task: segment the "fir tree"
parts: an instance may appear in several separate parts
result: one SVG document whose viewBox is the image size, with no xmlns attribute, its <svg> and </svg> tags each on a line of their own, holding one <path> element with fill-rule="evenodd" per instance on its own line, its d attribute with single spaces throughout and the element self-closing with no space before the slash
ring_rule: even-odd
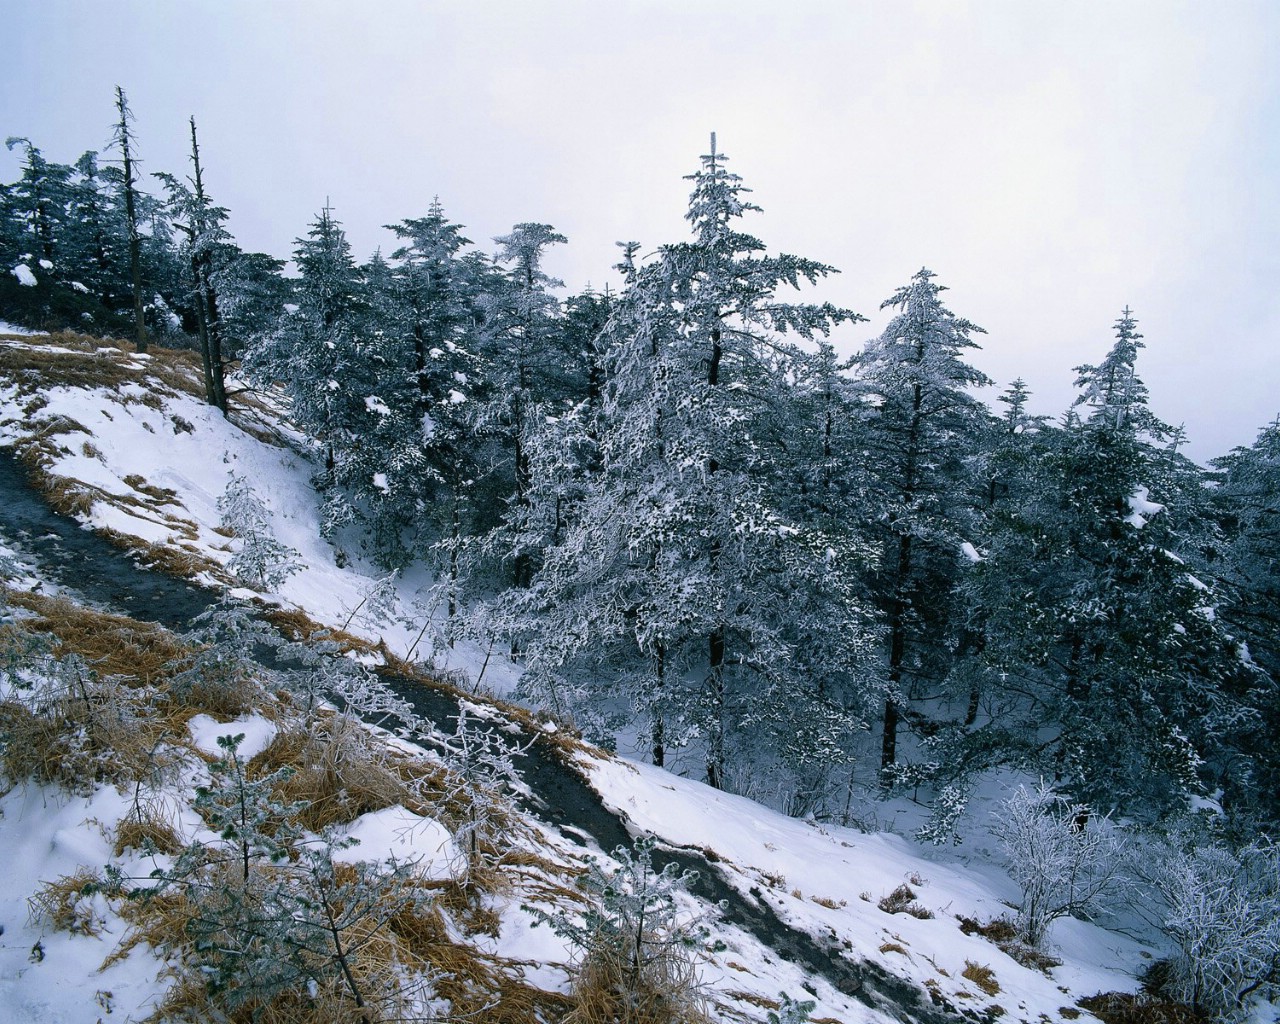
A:
<svg viewBox="0 0 1280 1024">
<path fill-rule="evenodd" d="M 518 636 L 526 667 L 524 687 L 532 696 L 553 706 L 622 710 L 630 703 L 648 723 L 648 741 L 654 762 L 664 764 L 670 747 L 698 742 L 710 784 L 725 786 L 730 734 L 764 692 L 777 694 L 782 705 L 801 692 L 817 698 L 815 687 L 803 685 L 790 624 L 795 596 L 831 567 L 825 546 L 778 512 L 755 438 L 773 403 L 784 401 L 787 349 L 777 337 L 786 330 L 808 339 L 853 314 L 828 306 L 791 305 L 776 299 L 779 288 L 826 275 L 831 268 L 795 256 L 762 256 L 763 243 L 737 229 L 736 220 L 751 209 L 744 187 L 714 146 L 694 180 L 689 213 L 694 241 L 662 247 L 654 261 L 637 267 L 630 247 L 622 265 L 628 286 L 614 301 L 600 341 L 606 383 L 594 440 L 583 424 L 574 436 L 598 446 L 599 469 L 584 473 L 585 488 L 528 590 L 509 593 L 491 610 L 491 625 Z M 596 689 L 589 680 L 616 680 L 613 690 Z M 858 631 L 844 641 L 857 648 Z"/>
<path fill-rule="evenodd" d="M 142 245 L 139 223 L 138 196 L 136 166 L 136 142 L 132 127 L 133 116 L 122 88 L 116 85 L 115 94 L 118 119 L 114 126 L 112 144 L 120 151 L 121 163 L 120 185 L 127 231 L 130 274 L 132 287 L 136 346 L 137 352 L 147 352 L 148 344 L 144 305 L 142 277 Z"/>
<path fill-rule="evenodd" d="M 886 785 L 898 760 L 898 728 L 903 717 L 916 717 L 910 702 L 947 674 L 949 662 L 946 644 L 955 627 L 952 601 L 961 546 L 971 539 L 974 482 L 967 458 L 986 428 L 987 412 L 970 390 L 990 384 L 987 377 L 964 361 L 966 350 L 978 347 L 971 336 L 983 330 L 944 307 L 933 273 L 924 268 L 882 305 L 898 311 L 880 337 L 869 343 L 857 362 L 867 398 L 875 411 L 868 431 L 870 457 L 867 467 L 883 505 L 880 518 L 883 558 L 873 586 L 888 627 L 882 726 L 881 765 Z"/>
</svg>

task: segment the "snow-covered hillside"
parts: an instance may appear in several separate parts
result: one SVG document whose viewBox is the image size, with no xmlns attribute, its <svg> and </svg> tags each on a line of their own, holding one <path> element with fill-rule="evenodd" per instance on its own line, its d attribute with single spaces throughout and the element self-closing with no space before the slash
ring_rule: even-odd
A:
<svg viewBox="0 0 1280 1024">
<path fill-rule="evenodd" d="M 1019 894 L 990 851 L 940 852 L 901 838 L 787 818 L 746 800 L 577 743 L 559 730 L 556 748 L 633 837 L 655 836 L 659 849 L 683 851 L 725 886 L 731 904 L 721 909 L 688 892 L 677 895 L 680 921 L 702 918 L 719 944 L 702 948 L 696 958 L 707 1010 L 715 1021 L 766 1021 L 783 993 L 815 1002 L 810 1019 L 846 1022 L 916 1018 L 1049 1022 L 1078 1019 L 1082 996 L 1137 989 L 1136 975 L 1157 953 L 1132 937 L 1066 917 L 1050 933 L 1054 966 L 1025 966 L 974 929 L 1008 915 Z M 367 663 L 399 658 L 434 663 L 474 682 L 481 663 L 500 688 L 514 669 L 475 651 L 436 650 L 430 579 L 409 574 L 384 583 L 357 550 L 339 551 L 319 538 L 319 513 L 306 454 L 268 401 L 241 402 L 228 420 L 200 399 L 194 361 L 170 351 L 143 356 L 77 336 L 28 337 L 0 336 L 0 442 L 33 468 L 40 488 L 85 525 L 139 552 L 142 562 L 188 574 L 192 581 L 301 612 L 316 623 L 363 638 Z M 137 814 L 138 788 L 114 784 L 108 771 L 103 782 L 16 779 L 0 801 L 0 844 L 6 864 L 0 902 L 0 1021 L 142 1020 L 159 1008 L 176 976 L 145 938 L 99 969 L 137 928 L 129 902 L 94 889 L 62 896 L 65 915 L 29 902 L 48 882 L 99 876 L 109 864 L 131 878 L 173 867 L 175 856 L 120 846 L 121 825 Z M 494 976 L 549 995 L 523 1003 L 528 1019 L 552 1019 L 570 1007 L 571 978 L 583 951 L 544 922 L 547 916 L 574 920 L 588 904 L 574 885 L 592 855 L 610 871 L 618 866 L 568 810 L 542 797 L 518 753 L 513 789 L 532 788 L 522 803 L 504 805 L 506 847 L 472 905 L 443 910 L 448 943 L 467 946 Z M 195 810 L 196 786 L 211 786 L 220 735 L 245 734 L 239 753 L 246 761 L 304 721 L 298 706 L 263 693 L 261 705 L 237 711 L 201 708 L 155 740 L 174 766 L 149 798 L 163 807 L 179 843 L 217 843 L 216 830 Z M 436 898 L 470 871 L 461 821 L 416 791 L 338 824 L 335 835 L 359 838 L 359 846 L 334 850 L 333 861 L 413 859 L 419 881 Z M 75 597 L 76 570 L 55 565 L 39 536 L 8 537 L 0 520 L 10 616 L 36 630 L 57 631 L 48 595 Z M 270 532 L 290 553 L 288 571 L 270 592 L 254 592 L 227 571 L 247 538 L 230 536 L 220 501 L 235 477 L 245 481 L 267 512 Z M 472 695 L 467 714 L 528 746 L 557 728 Z M 380 763 L 446 765 L 444 745 L 421 750 L 402 738 L 372 729 L 367 741 Z M 463 1004 L 448 996 L 446 957 L 422 975 L 417 1019 L 452 1019 Z M 521 1020 L 496 997 L 475 1019 Z M 0 668 L 8 699 L 16 699 L 21 672 Z M 445 746 L 457 722 L 437 721 Z M 768 915 L 770 928 L 747 923 Z"/>
</svg>

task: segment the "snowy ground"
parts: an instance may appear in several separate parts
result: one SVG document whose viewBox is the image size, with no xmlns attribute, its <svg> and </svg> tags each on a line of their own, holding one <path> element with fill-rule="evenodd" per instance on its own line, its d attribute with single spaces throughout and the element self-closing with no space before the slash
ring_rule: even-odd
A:
<svg viewBox="0 0 1280 1024">
<path fill-rule="evenodd" d="M 310 481 L 313 470 L 280 417 L 266 415 L 272 432 L 290 445 L 268 444 L 240 427 L 262 428 L 263 414 L 250 410 L 234 411 L 230 420 L 192 394 L 169 392 L 160 408 L 142 401 L 156 388 L 148 376 L 151 357 L 101 345 L 97 354 L 120 365 L 138 381 L 113 388 L 52 387 L 40 390 L 45 403 L 33 417 L 26 410 L 29 400 L 16 386 L 0 384 L 0 446 L 19 444 L 61 417 L 87 430 L 58 433 L 59 450 L 47 469 L 53 475 L 81 482 L 97 492 L 90 511 L 78 518 L 91 529 L 116 531 L 145 544 L 170 545 L 225 566 L 239 542 L 218 532 L 223 523 L 218 503 L 234 473 L 244 478 L 268 509 L 276 540 L 297 552 L 298 570 L 271 592 L 255 592 L 261 600 L 303 609 L 316 621 L 386 645 L 392 652 L 474 680 L 485 665 L 483 686 L 501 693 L 510 689 L 513 669 L 508 662 L 462 643 L 454 650 L 437 644 L 442 617 L 426 571 L 410 571 L 394 582 L 397 599 L 391 613 L 374 618 L 369 600 L 383 574 L 356 551 L 340 551 L 319 536 L 320 506 Z M 0 335 L 16 335 L 0 343 L 39 352 L 72 351 L 33 335 L 0 323 Z M 157 500 L 146 488 L 172 492 Z M 199 572 L 193 577 L 203 583 L 218 582 Z"/>
<path fill-rule="evenodd" d="M 1063 965 L 1046 974 L 1021 966 L 986 940 L 960 933 L 958 915 L 985 921 L 1007 914 L 1017 890 L 980 850 L 966 852 L 973 864 L 887 834 L 869 834 L 790 819 L 745 800 L 625 759 L 602 759 L 581 754 L 580 765 L 608 806 L 625 814 L 636 831 L 656 834 L 669 844 L 712 850 L 729 883 L 745 895 L 757 890 L 784 920 L 857 960 L 867 959 L 934 991 L 954 1006 L 1027 1024 L 1073 1018 L 1076 999 L 1096 992 L 1135 989 L 1134 974 L 1155 954 L 1134 939 L 1071 919 L 1055 923 L 1050 940 Z M 267 598 L 420 659 L 432 655 L 430 579 L 412 573 L 397 582 L 397 613 L 376 621 L 359 610 L 379 575 L 351 551 L 342 559 L 318 534 L 318 503 L 310 484 L 311 466 L 296 448 L 262 442 L 241 426 L 260 427 L 264 414 L 223 416 L 191 394 L 172 392 L 155 402 L 148 358 L 112 348 L 99 353 L 136 379 L 120 387 L 97 390 L 67 386 L 40 389 L 44 403 L 31 415 L 31 395 L 0 381 L 0 445 L 22 445 L 60 417 L 81 427 L 57 433 L 49 473 L 90 484 L 98 496 L 82 517 L 86 526 L 116 531 L 153 544 L 182 547 L 218 566 L 226 565 L 236 542 L 221 533 L 217 502 L 233 472 L 245 477 L 270 511 L 277 539 L 299 552 L 300 569 Z M 160 990 L 159 965 L 142 951 L 98 974 L 122 926 L 102 907 L 96 935 L 69 935 L 28 919 L 26 899 L 44 881 L 107 863 L 111 856 L 104 834 L 126 810 L 127 797 L 105 788 L 84 799 L 25 784 L 0 799 L 0 846 L 7 862 L 0 901 L 0 1021 L 139 1020 L 150 1012 Z M 849 1022 L 883 1018 L 734 929 L 727 930 L 725 952 L 708 956 L 702 973 L 726 1020 L 764 1020 L 766 1005 L 782 991 L 819 1002 L 813 1017 Z M 362 855 L 411 849 L 443 873 L 458 859 L 443 828 L 394 807 L 353 825 Z M 546 928 L 537 928 L 515 900 L 504 908 L 494 952 L 531 961 L 526 976 L 548 987 L 564 988 L 571 952 Z M 261 720 L 229 724 L 202 717 L 192 721 L 192 743 L 211 750 L 227 727 L 250 734 L 245 742 L 266 743 L 270 724 Z M 883 912 L 878 901 L 906 882 L 931 919 Z M 527 825 L 562 859 L 574 856 L 575 844 L 532 820 Z M 475 678 L 486 652 L 465 649 L 444 665 Z M 964 975 L 973 966 L 991 968 L 998 991 L 984 991 Z M 510 681 L 510 668 L 490 664 L 485 682 L 503 689 Z M 49 342 L 15 335 L 0 344 L 49 351 Z"/>
</svg>

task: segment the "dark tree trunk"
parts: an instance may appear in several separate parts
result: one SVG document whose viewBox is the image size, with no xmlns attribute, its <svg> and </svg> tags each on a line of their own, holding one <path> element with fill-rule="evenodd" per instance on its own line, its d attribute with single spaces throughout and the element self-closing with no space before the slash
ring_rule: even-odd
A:
<svg viewBox="0 0 1280 1024">
<path fill-rule="evenodd" d="M 116 127 L 121 148 L 123 164 L 123 184 L 128 234 L 131 282 L 135 317 L 135 346 L 138 353 L 146 353 L 148 345 L 142 289 L 141 266 L 141 243 L 137 225 L 137 219 L 134 169 L 130 143 L 132 138 L 129 123 L 131 116 L 122 87 L 116 86 L 116 103 L 120 119 Z"/>
</svg>

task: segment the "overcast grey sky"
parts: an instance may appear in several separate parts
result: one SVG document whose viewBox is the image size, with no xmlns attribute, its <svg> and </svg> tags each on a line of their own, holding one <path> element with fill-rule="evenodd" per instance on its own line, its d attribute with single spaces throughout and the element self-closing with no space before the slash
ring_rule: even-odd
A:
<svg viewBox="0 0 1280 1024">
<path fill-rule="evenodd" d="M 115 83 L 127 89 L 147 170 L 185 170 L 186 117 L 197 117 L 209 191 L 228 208 L 240 244 L 287 257 L 328 195 L 360 259 L 393 242 L 380 225 L 423 214 L 434 194 L 482 247 L 517 221 L 548 221 L 570 238 L 550 263 L 572 291 L 610 281 L 616 240 L 637 239 L 647 248 L 682 238 L 687 182 L 712 130 L 765 211 L 748 225 L 771 247 L 835 264 L 843 273 L 819 294 L 872 317 L 838 336 L 848 352 L 886 322 L 878 304 L 924 264 L 950 287 L 950 308 L 989 330 L 973 362 L 1003 385 L 1019 374 L 1030 383 L 1038 411 L 1059 414 L 1073 399 L 1073 366 L 1103 358 L 1121 307 L 1132 305 L 1147 343 L 1139 365 L 1158 416 L 1188 426 L 1191 455 L 1204 459 L 1251 440 L 1280 407 L 1280 2 L 1077 1 L 749 0 L 522 0 L 442 2 L 0 0 L 0 133 L 30 136 L 49 158 L 67 162 L 108 140 Z M 17 154 L 0 153 L 0 181 L 17 177 Z"/>
</svg>

